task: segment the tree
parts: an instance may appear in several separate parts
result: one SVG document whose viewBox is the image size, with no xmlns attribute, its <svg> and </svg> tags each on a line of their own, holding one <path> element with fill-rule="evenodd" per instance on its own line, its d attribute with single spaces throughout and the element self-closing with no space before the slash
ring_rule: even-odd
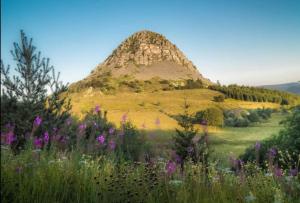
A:
<svg viewBox="0 0 300 203">
<path fill-rule="evenodd" d="M 189 110 L 190 105 L 188 104 L 186 100 L 185 100 L 183 108 L 184 108 L 184 113 L 179 115 L 178 120 L 178 124 L 183 128 L 181 129 L 174 129 L 176 130 L 176 134 L 173 139 L 174 139 L 174 148 L 176 152 L 177 155 L 180 156 L 181 160 L 181 169 L 183 172 L 184 168 L 184 161 L 189 157 L 195 160 L 195 148 L 196 148 L 195 144 L 193 140 L 196 135 L 198 131 L 194 129 L 193 122 L 193 116 L 189 114 L 188 110 Z"/>
<path fill-rule="evenodd" d="M 23 31 L 21 31 L 21 41 L 18 43 L 14 43 L 14 48 L 11 53 L 16 64 L 15 70 L 16 74 L 11 77 L 10 72 L 10 66 L 5 67 L 1 59 L 1 88 L 2 92 L 1 97 L 1 128 L 5 125 L 9 123 L 14 126 L 14 132 L 17 137 L 15 147 L 21 146 L 25 140 L 25 134 L 30 132 L 32 128 L 32 123 L 36 116 L 40 116 L 43 120 L 44 127 L 50 126 L 54 127 L 58 127 L 63 124 L 65 120 L 69 117 L 70 104 L 70 100 L 67 99 L 60 96 L 62 92 L 67 91 L 67 85 L 63 85 L 61 81 L 59 81 L 59 72 L 56 76 L 53 65 L 51 67 L 49 58 L 41 57 L 41 52 L 37 52 L 32 39 L 28 39 Z M 48 95 L 48 90 L 53 91 Z"/>
<path fill-rule="evenodd" d="M 208 125 L 217 126 L 223 126 L 224 122 L 224 117 L 223 112 L 221 109 L 214 107 L 212 107 L 202 111 L 198 111 L 195 116 L 195 118 L 196 122 L 200 122 L 201 124 L 204 120 Z"/>
</svg>

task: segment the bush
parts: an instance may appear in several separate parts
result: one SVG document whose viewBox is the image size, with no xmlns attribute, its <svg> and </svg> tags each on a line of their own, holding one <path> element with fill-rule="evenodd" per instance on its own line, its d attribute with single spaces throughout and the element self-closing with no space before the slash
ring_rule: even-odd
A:
<svg viewBox="0 0 300 203">
<path fill-rule="evenodd" d="M 213 101 L 218 102 L 224 102 L 225 98 L 226 97 L 222 94 L 223 95 L 214 96 Z"/>
<path fill-rule="evenodd" d="M 272 109 L 260 109 L 252 110 L 246 111 L 248 110 L 244 110 L 236 109 L 238 110 L 233 110 L 225 111 L 224 113 L 225 121 L 224 121 L 226 126 L 235 127 L 248 127 L 250 124 L 260 122 L 263 120 L 266 120 L 270 118 L 273 111 Z"/>
<path fill-rule="evenodd" d="M 300 105 L 294 109 L 292 113 L 286 120 L 281 123 L 284 124 L 284 129 L 280 131 L 278 135 L 272 137 L 272 138 L 265 140 L 260 144 L 260 148 L 251 147 L 247 149 L 245 153 L 240 157 L 245 161 L 254 161 L 254 160 L 258 161 L 261 166 L 265 167 L 264 163 L 270 159 L 269 151 L 273 148 L 273 150 L 276 156 L 274 158 L 275 162 L 278 162 L 279 166 L 286 169 L 290 167 L 297 167 L 295 164 L 298 162 L 300 151 Z"/>
<path fill-rule="evenodd" d="M 223 111 L 220 109 L 215 107 L 211 107 L 203 111 L 198 111 L 195 116 L 195 122 L 201 123 L 206 121 L 207 125 L 218 126 L 223 126 L 224 122 L 224 120 Z"/>
</svg>

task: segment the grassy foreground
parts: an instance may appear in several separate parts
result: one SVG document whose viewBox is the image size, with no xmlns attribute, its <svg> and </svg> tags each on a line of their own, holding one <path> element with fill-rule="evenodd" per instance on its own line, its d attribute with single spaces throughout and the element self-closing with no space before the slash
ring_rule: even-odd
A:
<svg viewBox="0 0 300 203">
<path fill-rule="evenodd" d="M 41 202 L 45 203 L 62 202 L 155 202 L 237 202 L 299 202 L 300 188 L 299 177 L 283 176 L 277 177 L 259 170 L 254 164 L 245 165 L 241 170 L 235 172 L 225 169 L 216 168 L 213 164 L 209 166 L 207 171 L 199 164 L 187 163 L 183 175 L 177 168 L 175 173 L 169 174 L 166 170 L 166 162 L 162 160 L 149 163 L 131 162 L 116 162 L 113 157 L 91 157 L 77 152 L 65 153 L 61 152 L 33 150 L 29 149 L 17 156 L 12 155 L 9 149 L 1 148 L 1 196 L 2 202 Z"/>
</svg>

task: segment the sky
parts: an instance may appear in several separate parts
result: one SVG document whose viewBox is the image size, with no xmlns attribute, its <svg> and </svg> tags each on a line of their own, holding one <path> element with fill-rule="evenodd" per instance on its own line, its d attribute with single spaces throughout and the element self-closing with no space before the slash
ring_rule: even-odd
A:
<svg viewBox="0 0 300 203">
<path fill-rule="evenodd" d="M 61 72 L 61 79 L 66 83 L 71 83 L 83 79 L 100 63 L 104 61 L 121 42 L 135 32 L 146 29 L 163 34 L 183 52 L 197 67 L 202 75 L 214 81 L 218 80 L 223 84 L 261 85 L 300 81 L 300 0 L 209 0 L 205 1 L 197 0 L 143 0 L 48 0 L 1 0 L 1 58 L 5 64 L 10 64 L 13 69 L 15 65 L 9 52 L 13 47 L 13 42 L 19 41 L 20 33 L 22 28 L 28 36 L 33 38 L 33 42 L 45 57 L 49 57 L 56 70 Z"/>
</svg>

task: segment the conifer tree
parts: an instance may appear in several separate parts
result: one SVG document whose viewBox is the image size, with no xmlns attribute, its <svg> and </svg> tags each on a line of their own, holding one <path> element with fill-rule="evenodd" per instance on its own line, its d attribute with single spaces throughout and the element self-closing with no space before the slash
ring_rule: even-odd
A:
<svg viewBox="0 0 300 203">
<path fill-rule="evenodd" d="M 1 61 L 1 115 L 1 129 L 8 123 L 14 126 L 14 132 L 17 137 L 16 143 L 14 145 L 18 147 L 24 143 L 25 134 L 29 132 L 32 128 L 32 123 L 36 116 L 40 116 L 43 120 L 43 123 L 45 127 L 49 126 L 56 127 L 56 125 L 60 125 L 69 117 L 70 103 L 68 99 L 60 97 L 60 94 L 66 90 L 67 86 L 62 84 L 59 80 L 59 72 L 56 76 L 53 65 L 51 67 L 49 58 L 41 57 L 41 52 L 37 52 L 32 39 L 28 39 L 24 32 L 21 30 L 21 41 L 18 43 L 14 43 L 14 48 L 11 52 L 13 59 L 16 63 L 15 72 L 16 74 L 12 76 L 10 73 L 10 66 L 5 66 L 2 60 Z M 48 93 L 50 89 L 52 92 Z"/>
</svg>

